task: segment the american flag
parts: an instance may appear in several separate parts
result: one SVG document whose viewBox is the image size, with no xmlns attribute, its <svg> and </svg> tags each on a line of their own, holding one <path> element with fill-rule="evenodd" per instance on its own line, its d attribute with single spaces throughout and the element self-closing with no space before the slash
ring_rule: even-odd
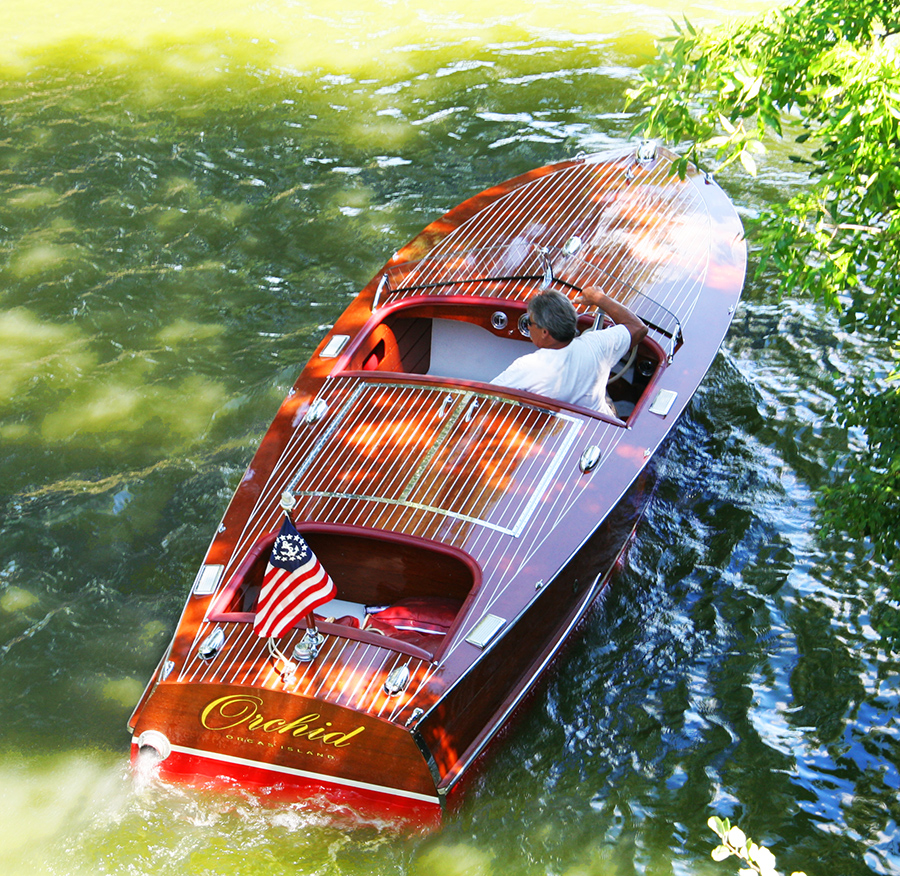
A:
<svg viewBox="0 0 900 876">
<path fill-rule="evenodd" d="M 286 516 L 281 529 L 273 545 L 259 597 L 253 629 L 260 637 L 279 637 L 292 627 L 297 620 L 335 597 L 336 588 L 332 580 L 306 542 Z"/>
</svg>

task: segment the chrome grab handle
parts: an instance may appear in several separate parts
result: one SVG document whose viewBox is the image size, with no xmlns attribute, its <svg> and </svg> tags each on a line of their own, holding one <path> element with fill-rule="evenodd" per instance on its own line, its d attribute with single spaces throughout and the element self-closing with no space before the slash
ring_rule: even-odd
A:
<svg viewBox="0 0 900 876">
<path fill-rule="evenodd" d="M 445 418 L 455 402 L 456 396 L 452 393 L 448 393 L 444 398 L 437 415 L 439 419 Z"/>
</svg>

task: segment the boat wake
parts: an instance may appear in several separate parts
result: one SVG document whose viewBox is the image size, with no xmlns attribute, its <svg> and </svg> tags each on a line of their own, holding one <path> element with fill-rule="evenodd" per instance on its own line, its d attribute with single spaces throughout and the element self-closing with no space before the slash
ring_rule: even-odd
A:
<svg viewBox="0 0 900 876">
<path fill-rule="evenodd" d="M 134 788 L 137 793 L 143 793 L 158 777 L 160 760 L 157 750 L 145 745 L 140 751 L 133 765 Z"/>
</svg>

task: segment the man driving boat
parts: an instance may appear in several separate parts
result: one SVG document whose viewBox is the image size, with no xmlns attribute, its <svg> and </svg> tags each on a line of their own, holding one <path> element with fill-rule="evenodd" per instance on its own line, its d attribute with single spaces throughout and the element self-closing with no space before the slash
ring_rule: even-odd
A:
<svg viewBox="0 0 900 876">
<path fill-rule="evenodd" d="M 606 390 L 611 367 L 645 337 L 648 327 L 626 307 L 608 296 L 597 287 L 587 287 L 582 291 L 581 300 L 598 307 L 612 318 L 615 324 L 609 328 L 577 334 L 577 311 L 567 296 L 553 290 L 546 290 L 531 298 L 527 306 L 531 340 L 538 349 L 517 359 L 490 383 L 497 385 L 524 390 L 593 409 L 613 417 L 618 416 Z"/>
</svg>

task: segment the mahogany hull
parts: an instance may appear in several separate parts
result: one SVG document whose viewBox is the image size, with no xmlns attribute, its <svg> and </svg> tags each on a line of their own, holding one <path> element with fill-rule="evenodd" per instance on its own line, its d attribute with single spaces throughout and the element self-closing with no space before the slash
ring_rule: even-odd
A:
<svg viewBox="0 0 900 876">
<path fill-rule="evenodd" d="M 723 192 L 695 172 L 682 181 L 670 175 L 673 156 L 660 150 L 649 157 L 627 153 L 569 161 L 533 171 L 471 198 L 434 223 L 393 257 L 348 307 L 298 378 L 238 486 L 199 569 L 172 641 L 132 716 L 133 758 L 154 754 L 162 778 L 248 785 L 305 799 L 324 798 L 368 809 L 378 803 L 427 823 L 560 653 L 623 556 L 646 500 L 647 467 L 703 378 L 730 324 L 741 293 L 746 257 L 739 220 Z M 651 329 L 613 390 L 617 417 L 489 383 L 513 358 L 532 349 L 521 323 L 530 295 L 550 286 L 573 298 L 585 330 L 594 319 L 577 301 L 585 285 L 599 285 L 641 317 Z M 261 578 L 280 522 L 285 495 L 295 524 L 336 583 L 337 597 L 317 620 L 323 644 L 312 661 L 293 657 L 305 630 L 301 623 L 272 644 L 252 632 Z"/>
<path fill-rule="evenodd" d="M 134 729 L 132 757 L 136 762 L 140 756 L 138 739 L 145 728 L 164 732 L 173 751 L 159 766 L 160 776 L 170 780 L 211 781 L 228 779 L 241 785 L 296 796 L 312 796 L 318 792 L 334 803 L 362 803 L 426 819 L 440 808 L 434 781 L 411 733 L 393 724 L 310 698 L 247 686 L 193 684 L 185 686 L 163 682 L 156 688 Z"/>
</svg>

